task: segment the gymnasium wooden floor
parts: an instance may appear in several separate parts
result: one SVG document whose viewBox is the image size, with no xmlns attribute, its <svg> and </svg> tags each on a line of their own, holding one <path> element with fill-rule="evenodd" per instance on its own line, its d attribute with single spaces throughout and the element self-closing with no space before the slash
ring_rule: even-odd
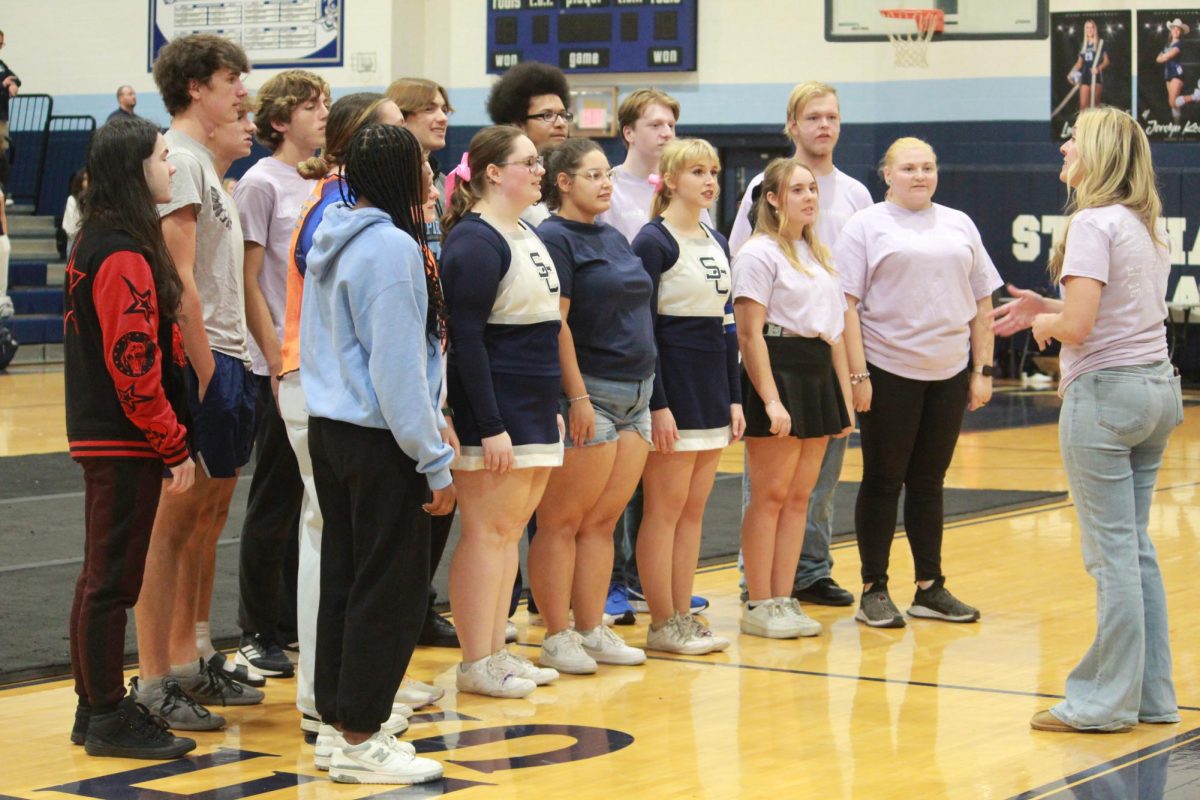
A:
<svg viewBox="0 0 1200 800">
<path fill-rule="evenodd" d="M 526 700 L 494 700 L 454 694 L 455 650 L 419 649 L 411 673 L 449 690 L 437 710 L 416 716 L 406 738 L 446 765 L 446 780 L 426 787 L 344 787 L 331 784 L 311 766 L 311 749 L 300 736 L 291 681 L 271 681 L 264 706 L 226 711 L 231 724 L 225 732 L 196 735 L 200 746 L 189 759 L 160 764 L 88 757 L 67 740 L 74 700 L 68 681 L 0 687 L 0 800 L 82 797 L 175 800 L 182 798 L 419 798 L 448 795 L 466 798 L 984 798 L 1111 798 L 1115 800 L 1200 798 L 1200 639 L 1193 628 L 1200 603 L 1197 489 L 1200 484 L 1200 408 L 1189 406 L 1162 467 L 1151 523 L 1169 592 L 1176 681 L 1184 721 L 1174 726 L 1144 725 L 1125 735 L 1064 735 L 1032 732 L 1027 720 L 1059 697 L 1065 677 L 1094 634 L 1094 585 L 1082 569 L 1074 507 L 1062 502 L 950 524 L 945 538 L 945 561 L 953 590 L 984 611 L 979 625 L 913 621 L 903 630 L 870 630 L 852 621 L 852 609 L 807 608 L 826 628 L 818 638 L 778 643 L 737 635 L 738 591 L 736 565 L 702 568 L 695 589 L 712 600 L 708 622 L 735 642 L 727 653 L 701 657 L 652 656 L 642 668 L 602 667 L 597 677 L 565 677 Z M 1066 490 L 1054 424 L 1012 424 L 962 435 L 947 485 L 963 488 Z M 0 456 L 63 450 L 60 371 L 20 370 L 0 379 Z M 859 561 L 853 544 L 836 545 L 835 578 L 854 588 Z M 911 561 L 901 536 L 895 547 L 893 587 L 905 587 L 911 579 Z M 521 651 L 534 658 L 542 633 L 519 613 Z M 644 642 L 645 622 L 617 630 L 636 645 Z M 859 475 L 858 451 L 849 452 L 844 477 Z M 722 467 L 740 470 L 740 450 L 731 447 Z M 907 589 L 896 588 L 896 600 L 907 607 Z M 1039 403 L 1053 407 L 1052 394 L 1042 393 Z"/>
</svg>

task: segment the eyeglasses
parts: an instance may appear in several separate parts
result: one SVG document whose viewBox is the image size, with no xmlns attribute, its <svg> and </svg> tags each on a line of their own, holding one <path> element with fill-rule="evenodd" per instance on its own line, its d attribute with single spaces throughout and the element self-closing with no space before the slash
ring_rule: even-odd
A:
<svg viewBox="0 0 1200 800">
<path fill-rule="evenodd" d="M 544 170 L 545 166 L 544 156 L 537 156 L 517 161 L 497 162 L 496 166 L 519 165 L 526 167 L 531 174 L 539 169 Z"/>
<path fill-rule="evenodd" d="M 549 110 L 537 114 L 527 115 L 525 120 L 539 120 L 546 124 L 554 124 L 557 118 L 561 118 L 565 123 L 571 123 L 574 119 L 575 115 L 570 110 L 558 111 Z"/>
<path fill-rule="evenodd" d="M 583 172 L 568 173 L 574 176 L 586 179 L 590 182 L 597 182 L 603 179 L 612 180 L 615 173 L 615 169 L 611 168 L 607 170 L 593 169 Z"/>
</svg>

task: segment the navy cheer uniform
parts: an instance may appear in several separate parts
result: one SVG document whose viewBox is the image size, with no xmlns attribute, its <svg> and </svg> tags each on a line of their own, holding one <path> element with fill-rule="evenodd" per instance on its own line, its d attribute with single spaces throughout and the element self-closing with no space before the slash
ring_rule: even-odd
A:
<svg viewBox="0 0 1200 800">
<path fill-rule="evenodd" d="M 1170 42 L 1163 49 L 1160 54 L 1165 54 L 1173 50 L 1177 50 L 1176 55 L 1172 58 L 1164 63 L 1164 80 L 1169 81 L 1175 79 L 1183 80 L 1183 68 L 1178 59 L 1181 53 L 1181 43 L 1178 39 Z"/>
<path fill-rule="evenodd" d="M 652 307 L 658 359 L 650 410 L 671 409 L 680 437 L 674 447 L 681 452 L 723 448 L 731 441 L 730 404 L 741 402 L 736 331 L 733 324 L 728 244 L 722 235 L 702 224 L 702 237 L 680 236 L 661 216 L 645 225 L 632 244 L 654 284 Z"/>
<path fill-rule="evenodd" d="M 1098 44 L 1093 42 L 1085 42 L 1079 54 L 1082 63 L 1080 73 L 1080 83 L 1086 85 L 1090 85 L 1092 81 L 1092 71 L 1099 63 L 1096 56 L 1096 52 Z M 1095 74 L 1095 85 L 1102 85 L 1103 81 L 1103 72 L 1098 70 Z"/>
<path fill-rule="evenodd" d="M 560 466 L 564 450 L 557 423 L 560 382 L 558 339 L 561 326 L 560 289 L 555 267 L 542 241 L 523 221 L 516 232 L 504 233 L 480 214 L 469 213 L 447 234 L 442 247 L 441 275 L 448 313 L 449 344 L 447 390 L 462 451 L 453 468 L 464 470 L 483 470 L 482 439 L 507 432 L 512 440 L 515 468 Z"/>
</svg>

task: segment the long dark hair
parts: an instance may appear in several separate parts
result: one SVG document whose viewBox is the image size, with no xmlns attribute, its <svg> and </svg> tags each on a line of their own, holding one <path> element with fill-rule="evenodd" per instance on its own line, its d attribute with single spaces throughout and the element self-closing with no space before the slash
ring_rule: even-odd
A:
<svg viewBox="0 0 1200 800">
<path fill-rule="evenodd" d="M 425 197 L 422 188 L 422 174 L 424 163 L 421 147 L 414 135 L 406 129 L 382 124 L 369 124 L 359 129 L 350 141 L 343 159 L 345 181 L 351 197 L 365 199 L 388 215 L 395 226 L 415 240 L 423 255 L 428 301 L 426 328 L 429 334 L 441 337 L 444 325 L 444 304 L 434 261 L 431 257 L 426 238 L 423 208 Z"/>
<path fill-rule="evenodd" d="M 145 178 L 143 162 L 153 154 L 159 132 L 156 126 L 144 118 L 116 118 L 98 129 L 91 140 L 87 160 L 88 186 L 83 195 L 81 229 L 97 224 L 123 231 L 136 241 L 150 266 L 157 294 L 160 318 L 168 320 L 176 319 L 183 287 L 174 263 L 164 240 L 155 202 Z"/>
</svg>

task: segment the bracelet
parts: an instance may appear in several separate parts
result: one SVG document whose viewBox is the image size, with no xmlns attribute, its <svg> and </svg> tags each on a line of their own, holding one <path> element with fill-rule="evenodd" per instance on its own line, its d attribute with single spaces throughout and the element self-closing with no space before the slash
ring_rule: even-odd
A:
<svg viewBox="0 0 1200 800">
<path fill-rule="evenodd" d="M 864 372 L 860 373 L 849 373 L 849 379 L 851 384 L 856 385 L 870 380 L 870 376 L 869 372 Z"/>
<path fill-rule="evenodd" d="M 572 398 L 568 398 L 568 403 L 572 404 L 579 401 L 591 399 L 589 394 L 585 394 L 580 396 Z"/>
<path fill-rule="evenodd" d="M 441 409 L 442 415 L 446 417 L 453 417 L 453 411 L 451 407 L 448 406 Z"/>
</svg>

